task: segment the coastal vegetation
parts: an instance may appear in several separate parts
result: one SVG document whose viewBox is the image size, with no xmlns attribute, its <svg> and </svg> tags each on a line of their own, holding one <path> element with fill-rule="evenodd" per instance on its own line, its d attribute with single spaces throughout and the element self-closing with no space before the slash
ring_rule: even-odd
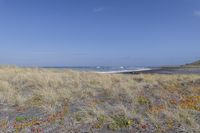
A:
<svg viewBox="0 0 200 133">
<path fill-rule="evenodd" d="M 170 75 L 148 74 L 131 75 L 115 74 L 103 74 L 88 72 L 81 72 L 69 70 L 55 70 L 35 68 L 1 67 L 0 72 L 0 132 L 11 131 L 24 132 L 28 130 L 33 131 L 38 131 L 80 132 L 104 132 L 108 131 L 135 132 L 139 131 L 142 132 L 200 132 L 200 75 Z"/>
<path fill-rule="evenodd" d="M 200 68 L 200 60 L 194 62 L 184 65 L 182 66 L 188 68 L 190 68 L 188 67 L 193 68 Z"/>
</svg>

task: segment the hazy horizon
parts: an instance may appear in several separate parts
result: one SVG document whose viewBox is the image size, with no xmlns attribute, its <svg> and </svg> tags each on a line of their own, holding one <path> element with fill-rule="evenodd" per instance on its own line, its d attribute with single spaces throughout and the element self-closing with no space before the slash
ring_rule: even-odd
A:
<svg viewBox="0 0 200 133">
<path fill-rule="evenodd" d="M 150 66 L 179 65 L 189 63 L 194 61 L 200 59 L 200 24 L 200 0 L 129 0 L 125 1 L 121 0 L 62 0 L 57 1 L 53 0 L 0 0 L 0 64 L 23 66 Z"/>
</svg>

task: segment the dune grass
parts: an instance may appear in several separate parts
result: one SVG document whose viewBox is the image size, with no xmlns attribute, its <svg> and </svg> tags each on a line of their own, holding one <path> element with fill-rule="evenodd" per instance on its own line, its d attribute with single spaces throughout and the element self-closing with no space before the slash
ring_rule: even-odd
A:
<svg viewBox="0 0 200 133">
<path fill-rule="evenodd" d="M 200 131 L 200 75 L 153 75 L 149 74 L 131 75 L 109 74 L 100 74 L 89 72 L 79 72 L 67 70 L 54 70 L 33 68 L 1 67 L 0 70 L 0 104 L 4 104 L 27 107 L 35 107 L 54 112 L 59 105 L 66 104 L 68 112 L 74 119 L 78 123 L 92 123 L 93 128 L 101 129 L 107 125 L 108 130 L 118 130 L 124 128 L 129 128 L 133 127 L 142 131 L 145 130 L 152 130 L 157 132 L 180 131 L 196 132 Z"/>
</svg>

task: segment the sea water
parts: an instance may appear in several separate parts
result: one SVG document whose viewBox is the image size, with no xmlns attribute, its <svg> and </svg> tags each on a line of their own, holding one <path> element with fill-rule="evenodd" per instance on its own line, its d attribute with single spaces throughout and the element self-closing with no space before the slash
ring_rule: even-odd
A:
<svg viewBox="0 0 200 133">
<path fill-rule="evenodd" d="M 142 67 L 126 66 L 67 66 L 63 67 L 46 67 L 49 68 L 63 69 L 67 69 L 79 71 L 89 71 L 93 72 L 106 73 L 114 73 L 121 72 L 132 71 L 136 71 L 151 70 L 151 68 L 147 67 Z"/>
</svg>

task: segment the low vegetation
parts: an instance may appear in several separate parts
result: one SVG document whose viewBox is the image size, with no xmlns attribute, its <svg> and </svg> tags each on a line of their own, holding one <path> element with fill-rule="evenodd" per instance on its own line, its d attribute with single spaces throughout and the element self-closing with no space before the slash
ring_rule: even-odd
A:
<svg viewBox="0 0 200 133">
<path fill-rule="evenodd" d="M 193 62 L 189 64 L 183 65 L 183 67 L 188 68 L 200 68 L 200 60 Z"/>
<path fill-rule="evenodd" d="M 62 125 L 66 132 L 85 131 L 105 132 L 106 130 L 117 131 L 119 130 L 135 132 L 139 131 L 144 132 L 200 132 L 200 75 L 165 75 L 149 74 L 131 75 L 109 74 L 100 74 L 89 72 L 79 72 L 67 70 L 57 70 L 30 68 L 4 67 L 0 67 L 0 105 L 5 108 L 8 107 L 16 107 L 18 111 L 22 112 L 28 108 L 38 109 L 46 111 L 51 114 L 44 122 L 37 120 L 37 125 L 41 125 L 40 130 L 48 121 L 53 122 L 58 122 Z M 18 126 L 13 126 L 17 131 L 21 131 L 25 128 L 30 128 L 35 125 L 28 124 L 30 125 L 28 126 L 24 124 L 20 128 L 19 124 L 25 121 L 28 121 L 29 116 L 16 116 L 13 120 L 17 122 L 19 128 L 15 128 Z M 0 126 L 5 127 L 6 131 L 6 123 L 1 113 L 0 115 Z M 73 123 L 71 126 L 66 126 L 69 121 Z M 9 118 L 10 122 L 7 123 L 12 123 L 12 119 L 13 118 Z"/>
</svg>

